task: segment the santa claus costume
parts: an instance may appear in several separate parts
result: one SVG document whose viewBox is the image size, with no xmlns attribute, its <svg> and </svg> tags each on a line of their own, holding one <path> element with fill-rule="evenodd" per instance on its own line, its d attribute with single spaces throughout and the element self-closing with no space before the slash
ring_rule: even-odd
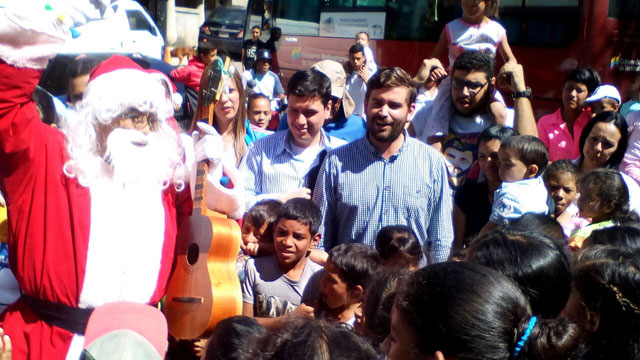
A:
<svg viewBox="0 0 640 360">
<path fill-rule="evenodd" d="M 45 14 L 46 21 L 34 17 L 34 7 L 27 12 L 0 10 L 0 161 L 0 189 L 5 195 L 8 206 L 10 263 L 24 295 L 1 315 L 0 322 L 13 344 L 13 359 L 78 359 L 84 340 L 82 335 L 92 308 L 106 303 L 121 301 L 156 304 L 164 294 L 173 263 L 176 234 L 180 222 L 191 213 L 192 204 L 183 158 L 178 135 L 169 123 L 172 116 L 171 87 L 161 76 L 146 72 L 130 60 L 122 57 L 110 58 L 93 71 L 79 111 L 62 123 L 61 131 L 41 123 L 37 108 L 31 97 L 47 59 L 53 54 L 52 47 L 65 39 L 57 14 Z M 210 196 L 221 196 L 219 182 L 209 179 Z M 241 208 L 242 199 L 235 197 L 237 209 L 219 209 L 233 212 Z M 147 131 L 137 128 L 141 123 Z M 120 123 L 130 125 L 119 128 Z"/>
</svg>

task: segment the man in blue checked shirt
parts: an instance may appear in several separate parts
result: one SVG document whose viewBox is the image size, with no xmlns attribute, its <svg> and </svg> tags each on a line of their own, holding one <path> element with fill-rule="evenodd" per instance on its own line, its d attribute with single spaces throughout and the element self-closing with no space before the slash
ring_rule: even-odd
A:
<svg viewBox="0 0 640 360">
<path fill-rule="evenodd" d="M 288 99 L 287 116 L 288 129 L 277 132 L 252 143 L 241 163 L 240 170 L 244 179 L 245 189 L 246 210 L 262 199 L 276 199 L 283 202 L 289 199 L 299 197 L 310 199 L 312 183 L 314 183 L 321 163 L 321 156 L 330 150 L 346 143 L 346 141 L 333 137 L 325 133 L 322 127 L 324 123 L 330 116 L 332 106 L 331 95 L 331 81 L 325 74 L 317 70 L 311 69 L 294 73 L 287 86 L 287 95 Z"/>
<path fill-rule="evenodd" d="M 321 246 L 327 251 L 338 244 L 356 242 L 374 246 L 376 234 L 383 226 L 401 224 L 412 228 L 427 252 L 429 264 L 447 260 L 453 239 L 452 205 L 446 166 L 441 154 L 428 145 L 409 137 L 405 129 L 409 116 L 413 113 L 416 94 L 411 78 L 404 70 L 395 67 L 380 70 L 369 80 L 365 103 L 367 119 L 367 133 L 365 137 L 328 152 L 319 174 L 313 194 L 313 201 L 320 206 L 323 217 L 320 230 L 322 235 Z"/>
</svg>

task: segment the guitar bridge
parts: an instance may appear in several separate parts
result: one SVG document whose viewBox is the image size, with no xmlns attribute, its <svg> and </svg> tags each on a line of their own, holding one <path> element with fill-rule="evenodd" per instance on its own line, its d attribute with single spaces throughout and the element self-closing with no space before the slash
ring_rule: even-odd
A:
<svg viewBox="0 0 640 360">
<path fill-rule="evenodd" d="M 204 303 L 204 297 L 173 297 L 172 300 L 173 301 L 181 302 L 186 303 Z"/>
</svg>

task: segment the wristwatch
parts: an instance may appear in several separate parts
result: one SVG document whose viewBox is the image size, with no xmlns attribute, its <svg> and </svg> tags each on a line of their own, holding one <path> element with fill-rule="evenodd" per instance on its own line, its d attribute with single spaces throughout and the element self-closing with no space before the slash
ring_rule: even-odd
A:
<svg viewBox="0 0 640 360">
<path fill-rule="evenodd" d="M 530 99 L 532 98 L 532 89 L 529 87 L 525 87 L 527 88 L 523 91 L 516 91 L 513 95 L 513 100 L 523 97 Z"/>
</svg>

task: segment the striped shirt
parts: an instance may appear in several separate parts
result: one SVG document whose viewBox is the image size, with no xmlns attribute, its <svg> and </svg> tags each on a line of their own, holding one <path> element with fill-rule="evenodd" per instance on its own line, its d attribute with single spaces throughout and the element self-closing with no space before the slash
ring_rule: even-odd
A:
<svg viewBox="0 0 640 360">
<path fill-rule="evenodd" d="M 405 140 L 398 153 L 385 160 L 369 141 L 367 136 L 329 152 L 321 168 L 313 195 L 313 201 L 320 207 L 323 217 L 320 228 L 322 236 L 321 245 L 326 251 L 339 244 L 355 242 L 375 246 L 376 233 L 385 225 L 406 225 L 413 229 L 427 254 L 429 263 L 447 261 L 453 239 L 452 210 L 452 203 L 445 164 L 442 155 L 430 146 L 409 137 L 405 131 L 404 136 Z"/>
<path fill-rule="evenodd" d="M 250 209 L 255 203 L 261 200 L 275 198 L 280 194 L 305 187 L 309 171 L 318 164 L 317 155 L 324 149 L 330 150 L 346 143 L 345 141 L 328 135 L 322 130 L 320 143 L 314 160 L 310 162 L 305 160 L 309 154 L 302 156 L 296 155 L 292 147 L 290 130 L 274 133 L 256 141 L 250 146 L 239 167 L 244 181 L 246 210 Z"/>
</svg>

